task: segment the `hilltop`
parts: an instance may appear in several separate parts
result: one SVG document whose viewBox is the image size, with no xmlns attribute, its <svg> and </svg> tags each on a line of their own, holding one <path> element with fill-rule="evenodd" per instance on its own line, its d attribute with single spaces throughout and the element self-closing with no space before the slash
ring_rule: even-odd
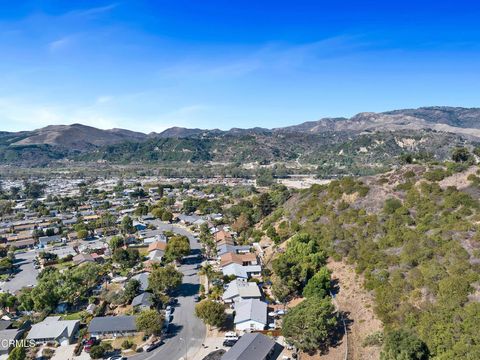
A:
<svg viewBox="0 0 480 360">
<path fill-rule="evenodd" d="M 381 320 L 387 332 L 400 329 L 426 345 L 433 359 L 463 358 L 463 354 L 478 354 L 478 333 L 475 325 L 478 320 L 480 291 L 479 284 L 480 244 L 478 236 L 478 220 L 480 216 L 480 171 L 477 165 L 447 163 L 432 166 L 413 165 L 405 166 L 382 175 L 336 180 L 327 185 L 316 185 L 296 193 L 263 223 L 263 228 L 279 245 L 299 229 L 310 236 L 331 258 L 353 266 L 368 296 L 347 288 L 339 289 L 343 299 L 342 309 L 352 320 L 352 338 L 356 348 L 381 345 L 378 333 L 366 333 L 359 328 L 363 318 L 355 318 L 356 314 L 364 314 L 357 307 L 369 296 L 373 297 L 375 315 Z M 292 279 L 280 277 L 276 282 L 279 294 L 296 294 L 298 289 L 289 287 Z M 367 300 L 364 311 L 369 311 Z M 358 354 L 352 358 L 363 358 Z"/>
<path fill-rule="evenodd" d="M 447 159 L 455 146 L 476 146 L 480 141 L 480 108 L 427 107 L 416 109 L 397 110 L 381 113 L 361 113 L 349 118 L 326 118 L 293 126 L 270 129 L 262 128 L 219 130 L 193 129 L 174 127 L 159 133 L 146 134 L 122 129 L 103 130 L 78 124 L 68 125 L 54 125 L 35 130 L 12 133 L 0 132 L 0 163 L 27 166 L 37 166 L 54 165 L 60 161 L 83 162 L 100 161 L 113 164 L 146 163 L 152 164 L 189 163 L 257 164 L 264 165 L 276 163 L 288 164 L 289 168 L 318 167 L 323 174 L 360 174 L 376 173 L 391 165 L 399 164 L 400 156 L 406 152 L 441 161 Z"/>
</svg>

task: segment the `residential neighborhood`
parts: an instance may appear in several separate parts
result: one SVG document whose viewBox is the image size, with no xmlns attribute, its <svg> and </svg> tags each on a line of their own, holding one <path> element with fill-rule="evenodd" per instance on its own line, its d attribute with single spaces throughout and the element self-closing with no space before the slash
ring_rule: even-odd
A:
<svg viewBox="0 0 480 360">
<path fill-rule="evenodd" d="M 12 207 L 2 214 L 0 236 L 1 248 L 4 252 L 0 289 L 12 305 L 3 307 L 3 318 L 20 325 L 3 330 L 5 338 L 24 339 L 36 346 L 26 349 L 26 356 L 33 359 L 39 356 L 54 358 L 67 356 L 72 359 L 123 356 L 141 360 L 144 353 L 153 352 L 183 358 L 183 349 L 169 350 L 175 343 L 190 336 L 185 347 L 202 349 L 195 356 L 200 360 L 221 348 L 229 356 L 238 351 L 237 340 L 250 333 L 278 333 L 280 316 L 276 313 L 264 280 L 262 262 L 267 241 L 245 242 L 233 228 L 243 230 L 225 214 L 225 204 L 230 201 L 240 202 L 242 197 L 232 197 L 229 187 L 214 185 L 193 185 L 182 182 L 167 184 L 152 183 L 152 179 L 137 181 L 123 179 L 118 181 L 66 182 L 53 194 L 48 183 L 35 183 L 37 192 L 33 198 L 20 196 L 12 201 Z M 213 334 L 208 320 L 202 318 L 197 308 L 215 301 L 228 321 L 219 325 L 222 331 Z M 7 358 L 13 346 L 4 349 L 0 355 Z M 277 347 L 283 351 L 284 342 Z M 250 194 L 253 189 L 245 184 Z"/>
</svg>

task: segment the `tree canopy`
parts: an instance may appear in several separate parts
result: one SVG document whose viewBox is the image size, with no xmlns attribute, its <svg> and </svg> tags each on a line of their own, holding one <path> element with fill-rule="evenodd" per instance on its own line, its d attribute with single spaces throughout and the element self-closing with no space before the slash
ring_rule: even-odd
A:
<svg viewBox="0 0 480 360">
<path fill-rule="evenodd" d="M 212 300 L 203 300 L 195 306 L 195 312 L 196 316 L 204 321 L 207 325 L 219 327 L 223 325 L 226 319 L 225 308 L 223 304 L 216 302 Z"/>
</svg>

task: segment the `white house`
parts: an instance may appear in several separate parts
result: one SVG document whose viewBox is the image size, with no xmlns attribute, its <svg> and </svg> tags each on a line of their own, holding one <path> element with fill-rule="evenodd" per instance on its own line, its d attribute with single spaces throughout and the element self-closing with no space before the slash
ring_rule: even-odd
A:
<svg viewBox="0 0 480 360">
<path fill-rule="evenodd" d="M 257 299 L 250 299 L 248 300 L 242 301 L 235 303 L 235 316 L 234 321 L 236 331 L 244 331 L 244 332 L 264 330 L 267 324 L 267 304 Z"/>
<path fill-rule="evenodd" d="M 60 316 L 52 316 L 44 319 L 43 321 L 32 326 L 26 338 L 28 340 L 33 340 L 38 343 L 56 342 L 61 345 L 69 345 L 74 338 L 79 328 L 80 322 L 77 320 L 60 320 Z"/>
<path fill-rule="evenodd" d="M 222 272 L 224 276 L 228 276 L 233 275 L 237 277 L 247 279 L 251 277 L 257 277 L 261 276 L 261 270 L 262 270 L 260 265 L 250 265 L 244 266 L 236 263 L 232 263 L 222 268 Z"/>
<path fill-rule="evenodd" d="M 261 293 L 257 283 L 253 282 L 248 282 L 243 279 L 235 279 L 228 284 L 226 289 L 222 297 L 223 301 L 226 303 L 236 302 L 251 299 L 261 299 Z"/>
</svg>

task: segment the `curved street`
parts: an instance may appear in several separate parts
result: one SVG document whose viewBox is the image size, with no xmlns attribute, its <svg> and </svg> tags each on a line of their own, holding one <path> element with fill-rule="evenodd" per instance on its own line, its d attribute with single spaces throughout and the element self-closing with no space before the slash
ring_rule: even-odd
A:
<svg viewBox="0 0 480 360">
<path fill-rule="evenodd" d="M 181 287 L 177 292 L 178 304 L 174 310 L 170 333 L 159 348 L 149 353 L 142 353 L 131 357 L 131 359 L 142 360 L 164 359 L 166 360 L 193 359 L 193 354 L 197 353 L 205 339 L 206 332 L 206 328 L 202 321 L 194 315 L 195 302 L 194 297 L 198 292 L 199 284 L 198 270 L 196 268 L 196 264 L 183 264 L 180 269 L 184 275 Z M 159 229 L 166 231 L 171 231 L 178 234 L 188 236 L 193 254 L 200 252 L 200 245 L 197 239 L 187 230 L 179 226 L 165 223 L 157 220 L 150 222 Z"/>
</svg>

